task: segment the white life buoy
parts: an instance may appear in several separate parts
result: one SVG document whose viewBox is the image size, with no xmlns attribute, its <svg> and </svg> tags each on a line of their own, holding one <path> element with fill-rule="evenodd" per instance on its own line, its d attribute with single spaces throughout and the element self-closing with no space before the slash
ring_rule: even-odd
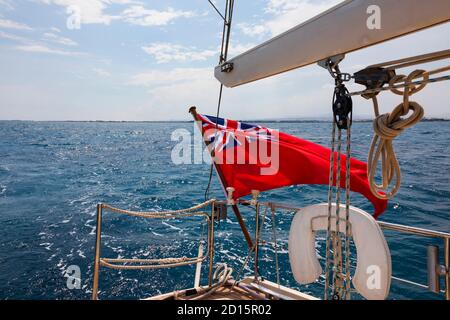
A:
<svg viewBox="0 0 450 320">
<path fill-rule="evenodd" d="M 350 207 L 350 214 L 349 218 L 351 229 L 351 234 L 356 247 L 357 259 L 356 271 L 352 279 L 353 287 L 365 298 L 371 300 L 381 300 L 386 299 L 389 293 L 392 272 L 390 252 L 382 231 L 378 224 L 373 217 L 361 209 Z M 323 272 L 316 254 L 315 243 L 315 231 L 327 230 L 328 222 L 328 204 L 319 204 L 306 207 L 297 212 L 292 222 L 289 237 L 289 258 L 294 278 L 301 284 L 307 284 L 316 281 Z M 335 206 L 333 204 L 331 230 L 335 231 Z M 339 225 L 340 232 L 345 232 L 345 222 L 341 221 Z M 345 206 L 341 204 L 341 220 L 345 213 Z"/>
</svg>

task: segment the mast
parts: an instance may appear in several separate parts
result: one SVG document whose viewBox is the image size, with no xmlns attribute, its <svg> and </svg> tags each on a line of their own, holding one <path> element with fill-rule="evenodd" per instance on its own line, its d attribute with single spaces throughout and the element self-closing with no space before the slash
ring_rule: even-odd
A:
<svg viewBox="0 0 450 320">
<path fill-rule="evenodd" d="M 347 0 L 317 16 L 256 47 L 236 57 L 221 64 L 215 68 L 215 76 L 225 87 L 234 87 L 318 62 L 333 56 L 347 53 L 383 42 L 449 21 L 450 21 L 450 0 Z M 369 28 L 368 22 L 374 13 L 370 10 L 379 10 L 374 8 L 379 8 L 380 28 Z"/>
</svg>

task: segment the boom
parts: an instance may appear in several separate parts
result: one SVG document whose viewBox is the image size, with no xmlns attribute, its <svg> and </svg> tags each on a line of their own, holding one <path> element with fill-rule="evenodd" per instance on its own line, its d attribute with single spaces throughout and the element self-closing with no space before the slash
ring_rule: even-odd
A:
<svg viewBox="0 0 450 320">
<path fill-rule="evenodd" d="M 223 84 L 228 87 L 234 87 L 311 64 L 339 54 L 344 54 L 398 37 L 424 29 L 450 20 L 450 0 L 347 0 L 319 15 L 254 48 L 228 61 L 233 66 L 224 72 L 222 66 L 216 66 L 215 71 L 215 77 Z M 380 8 L 381 29 L 370 29 L 367 24 L 374 4 Z"/>
</svg>

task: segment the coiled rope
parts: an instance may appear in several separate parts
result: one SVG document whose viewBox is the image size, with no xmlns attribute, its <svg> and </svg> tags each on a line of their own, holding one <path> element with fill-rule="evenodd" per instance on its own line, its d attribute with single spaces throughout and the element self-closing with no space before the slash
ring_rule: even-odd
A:
<svg viewBox="0 0 450 320">
<path fill-rule="evenodd" d="M 399 81 L 404 81 L 406 85 L 403 90 L 392 88 L 390 91 L 398 95 L 403 95 L 403 102 L 398 105 L 392 112 L 380 115 L 376 96 L 372 97 L 376 117 L 373 123 L 374 135 L 370 147 L 368 157 L 368 175 L 369 185 L 372 192 L 377 198 L 384 199 L 389 199 L 396 195 L 401 185 L 401 170 L 393 145 L 393 140 L 401 134 L 404 130 L 413 126 L 422 120 L 424 113 L 423 107 L 417 102 L 410 101 L 410 96 L 424 89 L 427 83 L 423 83 L 419 85 L 413 85 L 411 81 L 421 75 L 426 82 L 430 76 L 423 70 L 415 70 L 407 76 L 401 75 L 396 76 L 391 80 L 390 86 Z M 375 178 L 380 160 L 381 160 L 381 184 L 377 184 Z"/>
<path fill-rule="evenodd" d="M 388 86 L 370 89 L 358 92 L 354 92 L 349 95 L 365 95 L 372 99 L 376 119 L 373 121 L 374 134 L 369 151 L 368 158 L 368 175 L 369 185 L 372 192 L 377 198 L 384 199 L 390 199 L 396 195 L 399 190 L 401 183 L 401 170 L 393 145 L 393 140 L 401 134 L 404 130 L 413 126 L 422 120 L 424 113 L 423 107 L 418 103 L 410 100 L 411 96 L 425 88 L 427 84 L 441 81 L 450 80 L 450 75 L 446 75 L 434 78 L 430 78 L 430 76 L 450 70 L 450 66 L 445 66 L 431 71 L 417 70 L 411 72 L 408 76 L 402 75 L 394 76 L 389 82 Z M 450 50 L 441 51 L 382 63 L 368 67 L 369 68 L 385 68 L 388 70 L 395 70 L 420 64 L 427 63 L 450 58 Z M 396 106 L 392 112 L 381 115 L 379 113 L 378 101 L 376 96 L 379 92 L 389 90 L 395 94 L 403 96 L 403 102 Z M 377 184 L 375 178 L 378 168 L 381 161 L 381 184 Z"/>
<path fill-rule="evenodd" d="M 190 300 L 203 300 L 207 297 L 211 295 L 226 284 L 231 277 L 233 270 L 233 269 L 229 267 L 224 263 L 219 263 L 214 273 L 213 278 L 215 282 L 212 286 L 206 289 L 206 292 L 202 293 L 201 294 L 189 299 Z"/>
</svg>

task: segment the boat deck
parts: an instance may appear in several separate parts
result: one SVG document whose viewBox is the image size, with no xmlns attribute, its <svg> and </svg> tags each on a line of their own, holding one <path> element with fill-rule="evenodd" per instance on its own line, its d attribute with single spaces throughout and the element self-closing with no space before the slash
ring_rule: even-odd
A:
<svg viewBox="0 0 450 320">
<path fill-rule="evenodd" d="M 205 300 L 264 300 L 264 296 L 261 295 L 259 299 L 257 295 L 255 294 L 252 295 L 247 292 L 244 290 L 238 287 L 231 288 L 231 286 L 226 286 L 228 287 L 222 287 L 220 288 L 212 294 L 204 299 Z M 182 297 L 178 299 L 181 300 L 191 300 L 190 297 Z"/>
<path fill-rule="evenodd" d="M 317 300 L 317 298 L 283 286 L 279 286 L 276 284 L 267 280 L 255 282 L 253 278 L 246 278 L 233 287 L 233 282 L 230 282 L 219 288 L 211 294 L 201 298 L 198 300 Z M 187 289 L 189 290 L 176 291 L 146 299 L 147 300 L 193 300 L 198 297 L 199 289 Z"/>
</svg>

